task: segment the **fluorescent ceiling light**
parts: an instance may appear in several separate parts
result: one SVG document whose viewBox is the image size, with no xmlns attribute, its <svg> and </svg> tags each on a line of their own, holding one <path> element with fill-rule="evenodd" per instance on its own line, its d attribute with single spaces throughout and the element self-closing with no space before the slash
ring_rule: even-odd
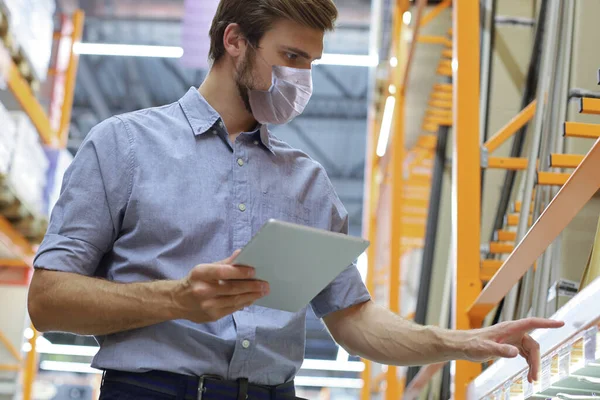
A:
<svg viewBox="0 0 600 400">
<path fill-rule="evenodd" d="M 84 363 L 70 362 L 43 360 L 40 364 L 40 369 L 48 371 L 67 372 L 85 373 L 94 374 L 101 374 L 102 371 L 93 368 L 88 364 Z"/>
<path fill-rule="evenodd" d="M 390 66 L 394 68 L 398 66 L 398 58 L 396 57 L 391 57 L 389 61 L 390 65 Z"/>
<path fill-rule="evenodd" d="M 376 67 L 378 64 L 378 57 L 373 55 L 362 55 L 340 54 L 331 54 L 327 53 L 323 54 L 321 59 L 314 62 L 315 65 L 333 65 L 346 66 L 369 67 Z"/>
<path fill-rule="evenodd" d="M 347 372 L 363 372 L 365 367 L 363 362 L 357 361 L 340 361 L 324 360 L 306 359 L 302 365 L 301 369 L 308 370 L 334 371 Z"/>
<path fill-rule="evenodd" d="M 184 48 L 177 46 L 165 46 L 143 45 L 121 44 L 95 43 L 83 43 L 79 42 L 74 44 L 74 53 L 83 55 L 122 56 L 165 58 L 181 58 L 184 53 Z M 314 63 L 316 64 L 367 67 L 374 67 L 378 65 L 378 57 L 374 55 L 331 54 L 323 54 L 322 58 Z"/>
<path fill-rule="evenodd" d="M 181 58 L 184 53 L 183 47 L 171 46 L 159 46 L 139 45 L 119 44 L 85 43 L 78 42 L 74 44 L 73 49 L 76 54 L 112 56 L 150 57 L 159 58 Z"/>
<path fill-rule="evenodd" d="M 86 356 L 91 357 L 95 356 L 99 349 L 99 347 L 95 346 L 61 345 L 57 344 L 53 344 L 46 340 L 46 342 L 40 342 L 39 339 L 36 343 L 36 352 L 44 354 L 64 355 L 73 356 Z"/>
<path fill-rule="evenodd" d="M 348 378 L 320 377 L 296 376 L 294 381 L 296 386 L 303 387 L 319 387 L 342 388 L 360 389 L 363 385 L 362 379 Z"/>
<path fill-rule="evenodd" d="M 412 15 L 410 11 L 407 11 L 403 13 L 403 20 L 404 24 L 409 25 L 410 25 L 412 19 Z"/>
<path fill-rule="evenodd" d="M 395 103 L 395 96 L 389 96 L 386 101 L 385 105 L 383 118 L 379 137 L 377 149 L 377 155 L 382 158 L 385 154 L 387 149 L 393 118 Z"/>
</svg>

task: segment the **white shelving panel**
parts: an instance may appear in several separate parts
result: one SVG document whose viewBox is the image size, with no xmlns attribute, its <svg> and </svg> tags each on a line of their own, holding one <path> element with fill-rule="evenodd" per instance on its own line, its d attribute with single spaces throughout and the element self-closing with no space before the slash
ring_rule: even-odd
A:
<svg viewBox="0 0 600 400">
<path fill-rule="evenodd" d="M 498 360 L 471 383 L 468 390 L 468 400 L 541 399 L 600 399 L 600 279 L 596 279 L 555 314 L 552 318 L 566 322 L 562 329 L 537 331 L 531 335 L 541 344 L 542 364 L 539 383 L 531 384 L 527 383 L 527 364 L 522 358 Z"/>
</svg>

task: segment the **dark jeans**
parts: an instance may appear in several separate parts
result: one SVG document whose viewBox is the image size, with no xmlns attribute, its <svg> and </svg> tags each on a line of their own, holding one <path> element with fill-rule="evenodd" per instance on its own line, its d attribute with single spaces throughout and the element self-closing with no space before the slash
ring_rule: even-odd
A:
<svg viewBox="0 0 600 400">
<path fill-rule="evenodd" d="M 135 399 L 150 400 L 196 400 L 198 396 L 198 378 L 171 373 L 156 371 L 145 373 L 128 373 L 112 371 L 107 371 L 102 384 L 99 400 L 131 400 Z M 236 400 L 240 398 L 251 400 L 292 400 L 296 399 L 293 382 L 280 386 L 270 391 L 268 387 L 259 387 L 245 384 L 243 389 L 235 382 L 207 380 L 204 387 L 202 400 Z"/>
<path fill-rule="evenodd" d="M 136 386 L 117 382 L 105 382 L 102 386 L 99 400 L 157 400 L 185 400 L 185 390 L 179 396 L 173 396 Z"/>
</svg>

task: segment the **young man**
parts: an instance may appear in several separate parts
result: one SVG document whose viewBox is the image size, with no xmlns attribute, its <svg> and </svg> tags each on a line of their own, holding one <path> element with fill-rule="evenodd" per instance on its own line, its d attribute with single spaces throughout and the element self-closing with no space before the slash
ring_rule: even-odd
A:
<svg viewBox="0 0 600 400">
<path fill-rule="evenodd" d="M 312 91 L 311 63 L 322 55 L 324 33 L 333 28 L 337 12 L 332 0 L 222 0 L 210 31 L 213 67 L 200 89 L 192 89 L 174 104 L 111 118 L 92 129 L 64 178 L 62 194 L 52 214 L 50 227 L 35 259 L 36 270 L 30 289 L 29 309 L 34 325 L 41 331 L 57 330 L 97 336 L 101 348 L 92 365 L 105 371 L 101 398 L 203 398 L 208 399 L 295 398 L 293 380 L 303 360 L 305 335 L 305 313 L 292 314 L 252 305 L 269 291 L 269 283 L 252 281 L 253 269 L 230 266 L 235 249 L 242 248 L 270 217 L 339 232 L 348 232 L 348 216 L 321 166 L 270 134 L 265 123 L 286 123 L 303 111 Z M 526 333 L 532 329 L 558 327 L 561 323 L 543 320 L 525 320 L 476 331 L 454 331 L 414 325 L 372 302 L 354 265 L 349 267 L 310 303 L 317 316 L 323 318 L 334 339 L 350 352 L 380 363 L 400 365 L 425 364 L 456 359 L 486 360 L 492 357 L 526 357 L 531 367 L 530 379 L 537 377 L 539 352 L 537 344 Z"/>
</svg>

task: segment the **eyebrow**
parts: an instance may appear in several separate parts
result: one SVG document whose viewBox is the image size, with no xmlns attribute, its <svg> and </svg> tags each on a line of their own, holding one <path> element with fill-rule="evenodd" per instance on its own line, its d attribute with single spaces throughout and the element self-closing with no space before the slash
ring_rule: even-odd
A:
<svg viewBox="0 0 600 400">
<path fill-rule="evenodd" d="M 291 52 L 297 54 L 302 57 L 307 59 L 311 60 L 312 58 L 309 54 L 302 50 L 297 48 L 285 46 L 282 47 L 283 50 Z M 320 57 L 316 58 L 314 59 L 320 59 Z"/>
</svg>

